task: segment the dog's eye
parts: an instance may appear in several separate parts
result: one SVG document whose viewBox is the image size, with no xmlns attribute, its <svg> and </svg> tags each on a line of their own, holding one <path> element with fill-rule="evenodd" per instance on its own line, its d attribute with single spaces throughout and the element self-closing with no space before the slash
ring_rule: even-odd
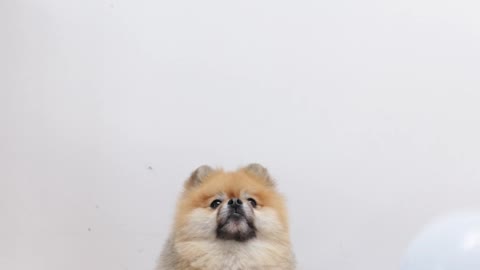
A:
<svg viewBox="0 0 480 270">
<path fill-rule="evenodd" d="M 257 206 L 257 202 L 252 198 L 248 198 L 248 200 L 253 207 L 255 208 Z"/>
<path fill-rule="evenodd" d="M 217 199 L 213 201 L 210 205 L 210 206 L 212 209 L 216 209 L 222 202 L 223 201 Z"/>
</svg>

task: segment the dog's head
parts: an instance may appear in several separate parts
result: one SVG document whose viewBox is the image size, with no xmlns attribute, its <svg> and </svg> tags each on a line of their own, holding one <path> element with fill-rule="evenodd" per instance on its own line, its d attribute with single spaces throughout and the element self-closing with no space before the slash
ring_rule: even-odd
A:
<svg viewBox="0 0 480 270">
<path fill-rule="evenodd" d="M 255 238 L 270 240 L 288 239 L 288 227 L 286 210 L 283 198 L 277 191 L 273 181 L 265 168 L 258 164 L 252 164 L 233 172 L 225 172 L 221 170 L 215 170 L 208 166 L 202 166 L 195 170 L 185 184 L 185 191 L 181 196 L 176 218 L 175 229 L 177 238 L 184 240 L 200 240 L 245 242 Z"/>
</svg>

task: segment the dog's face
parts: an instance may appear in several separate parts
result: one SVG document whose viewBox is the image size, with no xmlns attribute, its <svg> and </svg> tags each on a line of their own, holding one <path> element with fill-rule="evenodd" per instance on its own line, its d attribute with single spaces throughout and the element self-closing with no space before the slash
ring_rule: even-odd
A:
<svg viewBox="0 0 480 270">
<path fill-rule="evenodd" d="M 257 238 L 265 240 L 288 238 L 288 229 L 286 212 L 283 199 L 277 192 L 273 182 L 265 169 L 259 165 L 253 164 L 234 172 L 224 172 L 220 170 L 214 170 L 204 165 L 195 171 L 185 185 L 186 189 L 180 200 L 176 221 L 176 233 L 177 239 L 186 240 L 200 240 L 245 242 Z"/>
<path fill-rule="evenodd" d="M 217 207 L 217 223 L 216 230 L 217 238 L 228 240 L 245 241 L 250 239 L 256 236 L 255 219 L 254 208 L 257 208 L 257 201 L 249 195 L 240 193 L 239 195 L 226 196 L 226 194 L 221 194 L 215 198 L 209 206 L 215 211 Z"/>
</svg>

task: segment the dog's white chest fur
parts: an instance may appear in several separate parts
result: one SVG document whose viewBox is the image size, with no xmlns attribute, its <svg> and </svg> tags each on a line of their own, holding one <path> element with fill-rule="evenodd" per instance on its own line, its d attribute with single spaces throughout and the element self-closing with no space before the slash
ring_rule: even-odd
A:
<svg viewBox="0 0 480 270">
<path fill-rule="evenodd" d="M 268 269 L 289 270 L 294 269 L 291 253 L 288 248 L 281 245 L 264 242 L 255 239 L 247 242 L 223 241 L 215 241 L 211 242 L 205 241 L 193 241 L 176 243 L 174 248 L 177 256 L 176 266 L 170 269 L 195 270 L 205 269 L 212 270 L 253 270 Z M 167 270 L 171 268 L 165 268 Z"/>
</svg>

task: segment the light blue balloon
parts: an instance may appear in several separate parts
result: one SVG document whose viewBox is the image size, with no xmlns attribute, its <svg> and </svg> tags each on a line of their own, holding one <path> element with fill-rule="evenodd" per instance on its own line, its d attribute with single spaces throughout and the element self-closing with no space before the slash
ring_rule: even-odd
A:
<svg viewBox="0 0 480 270">
<path fill-rule="evenodd" d="M 480 214 L 462 213 L 441 218 L 427 226 L 415 239 L 410 245 L 401 266 L 401 270 L 480 270 Z"/>
</svg>

